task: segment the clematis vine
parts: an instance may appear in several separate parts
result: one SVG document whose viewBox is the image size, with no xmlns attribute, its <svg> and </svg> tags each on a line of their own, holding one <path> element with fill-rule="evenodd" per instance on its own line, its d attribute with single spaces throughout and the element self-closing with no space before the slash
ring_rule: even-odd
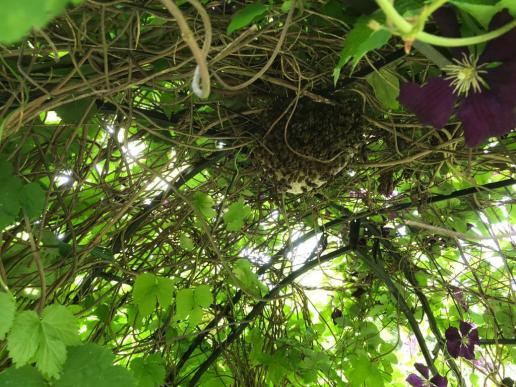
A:
<svg viewBox="0 0 516 387">
<path fill-rule="evenodd" d="M 438 374 L 430 378 L 429 368 L 424 365 L 420 363 L 415 363 L 414 366 L 416 369 L 423 377 L 415 374 L 411 374 L 405 379 L 409 384 L 414 387 L 447 387 L 448 383 L 447 378 L 442 376 Z"/>
<path fill-rule="evenodd" d="M 450 355 L 455 358 L 459 357 L 459 356 L 469 360 L 475 359 L 474 350 L 474 346 L 479 344 L 478 329 L 468 322 L 460 321 L 460 330 L 455 327 L 449 327 L 445 333 L 447 348 Z"/>
<path fill-rule="evenodd" d="M 399 101 L 417 116 L 422 123 L 430 125 L 439 130 L 445 126 L 457 106 L 456 115 L 463 125 L 466 144 L 471 147 L 481 145 L 488 137 L 499 137 L 516 128 L 516 43 L 516 28 L 503 35 L 488 42 L 483 53 L 479 56 L 474 54 L 468 55 L 464 49 L 454 49 L 454 63 L 443 68 L 444 76 L 430 78 L 424 86 L 413 83 L 405 83 L 400 88 Z M 452 8 L 441 8 L 434 13 L 434 20 L 445 36 L 460 36 L 458 21 Z M 490 31 L 513 20 L 512 16 L 505 10 L 492 17 Z"/>
</svg>

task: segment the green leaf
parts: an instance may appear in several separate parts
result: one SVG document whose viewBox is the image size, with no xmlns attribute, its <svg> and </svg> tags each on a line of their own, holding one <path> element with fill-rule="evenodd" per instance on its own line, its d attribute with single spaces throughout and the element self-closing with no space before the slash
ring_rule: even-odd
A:
<svg viewBox="0 0 516 387">
<path fill-rule="evenodd" d="M 6 156 L 0 155 L 0 180 L 3 181 L 7 178 L 13 175 L 13 169 L 12 164 L 2 158 Z"/>
<path fill-rule="evenodd" d="M 2 187 L 0 190 L 0 230 L 15 222 L 20 210 L 20 191 L 22 187 L 22 182 L 17 176 L 7 175 L 2 180 Z"/>
<path fill-rule="evenodd" d="M 210 306 L 213 301 L 213 297 L 212 294 L 211 289 L 208 285 L 198 285 L 194 290 L 194 296 L 195 304 L 200 307 L 204 307 L 205 308 Z"/>
<path fill-rule="evenodd" d="M 70 310 L 62 305 L 54 304 L 46 307 L 43 311 L 42 325 L 43 329 L 48 335 L 61 341 L 66 345 L 77 345 L 81 343 L 78 335 L 78 324 L 77 320 Z"/>
<path fill-rule="evenodd" d="M 164 384 L 166 373 L 165 365 L 163 359 L 157 354 L 152 354 L 145 358 L 137 358 L 132 361 L 130 367 L 137 381 L 136 387 L 158 387 Z"/>
<path fill-rule="evenodd" d="M 235 31 L 243 28 L 249 25 L 256 20 L 261 16 L 267 11 L 267 6 L 263 4 L 257 2 L 248 5 L 234 14 L 228 27 L 227 28 L 227 33 L 230 34 Z"/>
<path fill-rule="evenodd" d="M 91 117 L 96 113 L 97 109 L 94 99 L 90 97 L 91 98 L 84 98 L 55 108 L 56 112 L 61 119 L 64 124 L 78 125 L 81 121 L 83 124 L 88 122 Z"/>
<path fill-rule="evenodd" d="M 202 192 L 197 192 L 193 194 L 192 205 L 206 218 L 213 218 L 216 214 L 215 210 L 213 209 L 214 203 L 213 199 L 208 195 Z"/>
<path fill-rule="evenodd" d="M 258 298 L 267 293 L 268 289 L 259 279 L 257 275 L 252 270 L 252 265 L 247 259 L 241 258 L 236 261 L 233 267 L 233 272 L 234 276 L 233 280 L 237 280 L 236 281 L 235 285 L 243 290 L 248 293 Z"/>
<path fill-rule="evenodd" d="M 195 307 L 190 311 L 188 322 L 191 327 L 195 327 L 196 326 L 202 321 L 203 315 L 203 310 L 199 307 Z"/>
<path fill-rule="evenodd" d="M 504 9 L 508 9 L 508 10 L 511 15 L 511 16 L 516 17 L 516 2 L 513 0 L 502 0 L 497 3 L 497 6 L 500 11 Z"/>
<path fill-rule="evenodd" d="M 0 340 L 3 340 L 13 324 L 16 308 L 15 300 L 10 294 L 2 292 L 0 295 Z"/>
<path fill-rule="evenodd" d="M 20 192 L 20 203 L 22 208 L 30 219 L 38 217 L 41 215 L 44 209 L 45 201 L 45 192 L 37 182 L 33 182 L 23 186 Z"/>
<path fill-rule="evenodd" d="M 430 275 L 425 272 L 426 271 L 421 270 L 417 270 L 415 273 L 415 277 L 417 281 L 417 282 L 420 286 L 425 287 L 427 286 Z"/>
<path fill-rule="evenodd" d="M 12 367 L 1 373 L 0 374 L 0 386 L 5 387 L 44 387 L 48 386 L 43 377 L 34 367 L 29 366 L 25 366 L 20 368 L 16 368 Z"/>
<path fill-rule="evenodd" d="M 180 239 L 180 244 L 183 249 L 187 251 L 191 251 L 194 250 L 195 247 L 193 242 L 191 238 L 190 238 L 185 234 L 181 234 Z"/>
<path fill-rule="evenodd" d="M 195 306 L 194 293 L 194 289 L 180 289 L 176 294 L 176 303 L 175 320 L 182 320 L 186 319 L 192 310 Z"/>
<path fill-rule="evenodd" d="M 514 12 L 516 8 L 513 0 L 507 2 L 503 2 L 496 0 L 454 0 L 450 2 L 460 9 L 470 14 L 474 18 L 486 29 L 488 29 L 490 21 L 494 15 L 502 10 L 506 5 L 512 8 L 512 12 Z"/>
<path fill-rule="evenodd" d="M 281 11 L 285 13 L 287 13 L 290 9 L 292 5 L 292 1 L 290 0 L 286 0 L 282 3 L 281 7 Z"/>
<path fill-rule="evenodd" d="M 372 18 L 372 16 L 363 16 L 358 19 L 353 28 L 346 36 L 343 47 L 341 52 L 339 61 L 333 72 L 334 78 L 334 83 L 336 84 L 339 78 L 341 69 L 352 59 L 352 68 L 354 69 L 363 56 L 370 51 L 381 47 L 387 43 L 391 35 L 388 31 L 384 30 L 373 31 L 368 25 Z"/>
<path fill-rule="evenodd" d="M 19 367 L 23 366 L 30 362 L 35 355 L 38 349 L 40 341 L 45 340 L 42 338 L 41 323 L 39 318 L 35 311 L 25 311 L 17 314 L 15 317 L 13 326 L 8 336 L 7 347 L 8 351 L 16 366 Z"/>
<path fill-rule="evenodd" d="M 114 255 L 112 249 L 104 247 L 99 246 L 95 246 L 91 251 L 91 255 L 98 260 L 103 261 L 112 262 L 115 260 Z"/>
<path fill-rule="evenodd" d="M 133 289 L 133 295 L 134 301 L 138 306 L 140 312 L 144 317 L 150 315 L 154 310 L 157 302 L 163 307 L 167 307 L 171 305 L 174 280 L 167 278 L 158 277 L 150 273 L 145 273 L 136 277 Z"/>
<path fill-rule="evenodd" d="M 229 206 L 228 211 L 224 214 L 223 219 L 226 225 L 227 231 L 239 231 L 243 227 L 245 219 L 251 214 L 251 209 L 249 206 L 245 205 L 243 199 L 238 200 L 240 201 L 234 203 Z"/>
<path fill-rule="evenodd" d="M 62 376 L 54 383 L 53 387 L 112 387 L 116 386 L 131 387 L 136 387 L 136 382 L 132 374 L 126 369 L 120 366 L 113 366 L 114 356 L 108 348 L 95 344 L 89 343 L 84 345 L 70 348 Z"/>
<path fill-rule="evenodd" d="M 195 288 L 183 289 L 179 290 L 176 295 L 176 313 L 174 318 L 177 320 L 184 320 L 188 318 L 190 324 L 196 326 L 202 319 L 203 313 L 202 308 L 205 308 L 212 304 L 213 298 L 210 287 L 207 285 L 200 285 Z"/>
<path fill-rule="evenodd" d="M 351 386 L 355 387 L 364 386 L 376 386 L 380 387 L 384 386 L 384 383 L 382 375 L 378 368 L 372 364 L 367 355 L 361 354 L 359 355 L 353 355 L 350 360 L 351 360 L 351 369 L 346 374 Z"/>
<path fill-rule="evenodd" d="M 394 4 L 396 9 L 400 15 L 407 16 L 413 16 L 419 14 L 421 9 L 424 4 L 424 3 L 419 0 L 397 0 Z"/>
<path fill-rule="evenodd" d="M 50 305 L 44 309 L 41 320 L 34 311 L 25 311 L 17 314 L 7 338 L 7 346 L 9 353 L 17 367 L 30 363 L 35 362 L 38 369 L 45 375 L 49 377 L 58 377 L 61 368 L 66 359 L 66 345 L 75 345 L 80 343 L 76 320 L 72 313 L 65 307 L 60 305 Z"/>
<path fill-rule="evenodd" d="M 42 28 L 51 20 L 60 14 L 64 10 L 69 0 L 48 0 L 44 1 L 36 0 L 25 0 L 21 1 L 15 0 L 3 0 L 2 3 L 2 19 L 0 25 L 0 43 L 13 43 L 20 39 L 29 32 L 31 28 Z"/>
<path fill-rule="evenodd" d="M 397 76 L 385 69 L 382 69 L 378 72 L 373 72 L 367 77 L 367 81 L 373 88 L 376 97 L 387 109 L 399 109 L 399 104 L 398 100 L 399 92 L 399 80 Z"/>
</svg>

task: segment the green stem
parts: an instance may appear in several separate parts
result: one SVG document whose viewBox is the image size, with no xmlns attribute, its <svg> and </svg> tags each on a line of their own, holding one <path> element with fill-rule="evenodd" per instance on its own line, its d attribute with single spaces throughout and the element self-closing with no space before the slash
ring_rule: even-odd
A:
<svg viewBox="0 0 516 387">
<path fill-rule="evenodd" d="M 498 37 L 502 35 L 516 27 L 516 19 L 497 29 L 481 35 L 469 37 L 459 38 L 449 38 L 438 36 L 421 31 L 415 36 L 419 40 L 431 44 L 439 46 L 451 47 L 455 47 L 473 45 L 489 41 Z"/>
<path fill-rule="evenodd" d="M 399 31 L 403 34 L 407 34 L 411 32 L 413 28 L 412 24 L 411 24 L 397 12 L 390 0 L 376 0 L 377 3 L 387 17 L 387 19 L 392 21 Z"/>
<path fill-rule="evenodd" d="M 423 31 L 415 32 L 414 30 L 414 26 L 410 23 L 397 12 L 390 0 L 375 0 L 387 17 L 396 27 L 403 37 L 403 35 L 412 35 L 414 38 L 423 42 L 438 46 L 451 47 L 455 47 L 473 45 L 489 41 L 502 35 L 516 27 L 516 19 L 507 24 L 493 31 L 488 32 L 484 34 L 476 36 L 459 38 L 451 38 L 439 36 L 427 33 Z M 432 12 L 436 10 L 432 7 Z M 440 4 L 439 0 L 436 4 Z"/>
</svg>

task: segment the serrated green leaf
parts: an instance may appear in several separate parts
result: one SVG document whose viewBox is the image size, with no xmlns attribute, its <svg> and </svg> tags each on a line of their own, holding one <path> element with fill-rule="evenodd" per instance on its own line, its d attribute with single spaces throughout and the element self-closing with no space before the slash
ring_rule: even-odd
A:
<svg viewBox="0 0 516 387">
<path fill-rule="evenodd" d="M 253 3 L 248 5 L 242 9 L 238 11 L 233 15 L 230 23 L 227 28 L 227 33 L 230 34 L 235 31 L 243 28 L 249 25 L 255 21 L 267 11 L 267 6 L 263 4 L 259 3 Z"/>
<path fill-rule="evenodd" d="M 46 336 L 43 336 L 35 356 L 36 366 L 41 373 L 51 378 L 58 378 L 67 355 L 66 346 L 60 341 L 51 339 Z"/>
<path fill-rule="evenodd" d="M 192 203 L 195 208 L 206 218 L 213 218 L 216 214 L 215 210 L 213 209 L 214 203 L 213 199 L 208 195 L 202 192 L 197 192 L 193 194 Z"/>
<path fill-rule="evenodd" d="M 154 310 L 157 302 L 163 307 L 167 307 L 171 305 L 172 301 L 173 284 L 174 283 L 172 279 L 159 277 L 150 273 L 145 273 L 136 277 L 133 289 L 133 295 L 134 301 L 137 305 L 142 316 L 149 316 Z"/>
<path fill-rule="evenodd" d="M 16 368 L 12 367 L 1 373 L 0 374 L 0 387 L 47 387 L 48 385 L 45 381 L 43 377 L 34 367 L 29 366 L 25 366 L 20 368 Z"/>
<path fill-rule="evenodd" d="M 49 377 L 58 377 L 62 366 L 66 359 L 66 345 L 74 345 L 80 343 L 76 320 L 72 313 L 65 307 L 60 305 L 50 305 L 44 309 L 41 320 L 34 311 L 25 311 L 17 314 L 7 338 L 7 346 L 9 353 L 17 367 L 33 362 L 41 373 Z"/>
<path fill-rule="evenodd" d="M 135 376 L 137 382 L 136 387 L 158 387 L 163 385 L 166 375 L 165 365 L 163 359 L 157 354 L 152 354 L 145 358 L 137 358 L 132 361 L 130 366 L 131 370 Z"/>
<path fill-rule="evenodd" d="M 15 300 L 10 294 L 2 292 L 0 295 L 0 340 L 4 340 L 5 336 L 10 329 L 13 323 L 15 315 L 16 307 Z"/>
<path fill-rule="evenodd" d="M 43 310 L 42 319 L 42 327 L 44 332 L 50 337 L 60 340 L 66 345 L 77 345 L 81 343 L 78 334 L 78 324 L 77 320 L 70 310 L 62 305 L 54 304 L 48 306 Z"/>
<path fill-rule="evenodd" d="M 29 363 L 36 353 L 38 349 L 42 336 L 40 320 L 35 311 L 24 311 L 23 312 L 16 314 L 12 328 L 9 333 L 7 339 L 7 347 L 10 356 L 17 367 L 23 366 Z"/>
<path fill-rule="evenodd" d="M 251 214 L 251 208 L 243 203 L 243 199 L 241 199 L 237 202 L 233 203 L 229 206 L 228 211 L 224 214 L 223 219 L 225 224 L 228 231 L 239 231 L 243 227 L 245 219 Z"/>
<path fill-rule="evenodd" d="M 116 386 L 131 387 L 136 387 L 136 382 L 132 374 L 126 369 L 120 366 L 113 365 L 114 357 L 112 353 L 108 348 L 95 344 L 88 343 L 84 345 L 70 348 L 66 362 L 63 368 L 64 370 L 62 376 L 54 383 L 53 387 L 112 387 Z"/>
<path fill-rule="evenodd" d="M 20 195 L 19 200 L 22 208 L 30 219 L 38 217 L 41 215 L 44 209 L 45 201 L 45 192 L 38 183 L 33 182 L 23 186 L 20 191 Z"/>
<path fill-rule="evenodd" d="M 358 19 L 353 28 L 346 36 L 340 56 L 339 61 L 333 72 L 334 78 L 334 84 L 338 81 L 341 69 L 352 59 L 352 69 L 356 66 L 360 60 L 367 52 L 380 48 L 387 43 L 391 35 L 388 31 L 384 30 L 373 31 L 368 25 L 373 17 L 371 16 L 363 16 Z"/>
<path fill-rule="evenodd" d="M 385 69 L 382 69 L 378 72 L 373 72 L 366 78 L 368 83 L 372 86 L 376 97 L 387 109 L 398 109 L 399 107 L 398 97 L 400 92 L 399 85 L 399 80 L 397 76 Z"/>
</svg>

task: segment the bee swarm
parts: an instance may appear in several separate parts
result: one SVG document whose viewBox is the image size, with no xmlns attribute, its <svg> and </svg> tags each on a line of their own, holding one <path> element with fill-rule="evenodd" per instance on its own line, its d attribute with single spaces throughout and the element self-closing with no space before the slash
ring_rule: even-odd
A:
<svg viewBox="0 0 516 387">
<path fill-rule="evenodd" d="M 335 175 L 344 169 L 358 153 L 363 141 L 362 99 L 355 95 L 350 95 L 335 105 L 318 103 L 308 99 L 300 99 L 292 116 L 287 124 L 290 111 L 279 121 L 271 131 L 264 136 L 261 146 L 256 147 L 252 154 L 253 162 L 264 171 L 264 176 L 271 181 L 281 191 L 296 194 L 309 191 L 326 183 Z M 281 113 L 276 110 L 267 117 L 269 124 L 275 121 Z M 285 141 L 285 130 L 288 144 Z"/>
</svg>

